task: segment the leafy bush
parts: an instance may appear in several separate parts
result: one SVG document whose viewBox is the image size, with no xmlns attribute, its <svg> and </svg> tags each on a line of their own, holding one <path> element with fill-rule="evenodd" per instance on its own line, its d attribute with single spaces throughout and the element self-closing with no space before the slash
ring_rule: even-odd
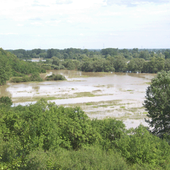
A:
<svg viewBox="0 0 170 170">
<path fill-rule="evenodd" d="M 21 77 L 15 77 L 11 78 L 10 82 L 14 83 L 18 83 L 23 82 L 23 78 Z"/>
<path fill-rule="evenodd" d="M 43 81 L 43 80 L 40 76 L 38 72 L 35 72 L 31 74 L 30 79 L 32 81 Z"/>
<path fill-rule="evenodd" d="M 66 79 L 63 75 L 57 74 L 56 75 L 54 74 L 51 75 L 46 77 L 46 80 L 66 80 Z"/>
<path fill-rule="evenodd" d="M 106 119 L 100 120 L 96 119 L 92 120 L 92 125 L 102 137 L 102 140 L 100 140 L 100 144 L 106 149 L 113 148 L 114 146 L 113 147 L 113 142 L 114 140 L 122 138 L 123 135 L 124 137 L 125 131 L 125 126 L 122 121 L 121 121 L 114 119 L 108 118 Z"/>
<path fill-rule="evenodd" d="M 4 97 L 3 95 L 0 99 L 0 105 L 11 106 L 12 105 L 12 101 L 11 98 L 10 98 L 6 96 Z"/>
<path fill-rule="evenodd" d="M 115 140 L 115 145 L 119 152 L 121 152 L 122 156 L 126 158 L 129 163 L 134 164 L 144 165 L 147 164 L 149 168 L 154 168 L 158 166 L 162 166 L 166 164 L 166 161 L 168 156 L 170 152 L 170 147 L 166 141 L 159 138 L 151 134 L 146 128 L 141 125 L 139 127 L 135 129 L 131 129 L 130 134 L 128 135 L 126 135 L 120 139 Z"/>
<path fill-rule="evenodd" d="M 38 168 L 43 170 L 48 169 L 68 169 L 72 170 L 83 169 L 92 169 L 97 170 L 102 169 L 123 170 L 127 170 L 129 169 L 127 164 L 126 163 L 118 153 L 114 152 L 107 152 L 96 146 L 92 147 L 90 147 L 85 149 L 81 149 L 77 151 L 69 151 L 64 149 L 60 149 L 52 151 L 44 152 L 41 150 L 35 151 L 30 154 L 27 158 L 26 163 L 25 163 L 27 167 L 26 169 L 30 169 L 34 170 L 38 169 Z"/>
<path fill-rule="evenodd" d="M 29 82 L 30 81 L 30 77 L 25 75 L 25 76 L 22 77 L 22 81 L 25 82 Z"/>
</svg>

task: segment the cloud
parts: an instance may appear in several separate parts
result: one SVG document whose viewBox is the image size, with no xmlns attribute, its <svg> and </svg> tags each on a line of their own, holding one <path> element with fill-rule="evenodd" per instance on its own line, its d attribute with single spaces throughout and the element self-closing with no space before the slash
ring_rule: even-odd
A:
<svg viewBox="0 0 170 170">
<path fill-rule="evenodd" d="M 25 25 L 23 24 L 17 24 L 18 27 L 23 27 Z"/>
<path fill-rule="evenodd" d="M 120 5 L 125 5 L 130 7 L 134 7 L 138 5 L 140 5 L 146 3 L 151 3 L 160 4 L 169 3 L 169 0 L 106 0 L 105 3 L 106 1 L 107 5 L 111 5 L 115 4 Z"/>
<path fill-rule="evenodd" d="M 72 2 L 72 0 L 56 0 L 56 4 L 71 4 Z"/>
<path fill-rule="evenodd" d="M 44 25 L 40 22 L 34 21 L 36 22 L 32 22 L 31 24 L 36 26 L 40 26 Z"/>
<path fill-rule="evenodd" d="M 0 35 L 18 35 L 18 33 L 9 32 L 7 33 L 0 33 Z"/>
</svg>

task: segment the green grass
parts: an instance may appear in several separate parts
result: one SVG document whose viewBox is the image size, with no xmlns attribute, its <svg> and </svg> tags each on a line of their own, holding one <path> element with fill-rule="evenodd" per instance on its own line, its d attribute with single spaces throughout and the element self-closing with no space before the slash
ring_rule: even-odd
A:
<svg viewBox="0 0 170 170">
<path fill-rule="evenodd" d="M 94 97 L 95 95 L 90 92 L 77 92 L 79 93 L 73 93 L 77 96 L 75 97 Z"/>
<path fill-rule="evenodd" d="M 94 105 L 91 103 L 86 103 L 86 105 Z"/>
<path fill-rule="evenodd" d="M 152 83 L 150 82 L 145 82 L 145 83 L 150 85 Z"/>
<path fill-rule="evenodd" d="M 120 108 L 125 109 L 125 106 L 120 106 Z"/>
</svg>

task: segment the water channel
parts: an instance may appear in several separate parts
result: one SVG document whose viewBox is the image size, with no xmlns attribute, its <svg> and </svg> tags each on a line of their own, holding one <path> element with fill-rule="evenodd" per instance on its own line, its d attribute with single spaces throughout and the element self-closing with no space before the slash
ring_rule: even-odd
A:
<svg viewBox="0 0 170 170">
<path fill-rule="evenodd" d="M 125 73 L 89 73 L 77 71 L 59 70 L 51 70 L 46 73 L 41 75 L 43 79 L 47 75 L 54 73 L 55 74 L 60 74 L 64 75 L 68 79 L 65 81 L 48 81 L 40 82 L 18 83 L 9 83 L 9 82 L 5 85 L 0 87 L 0 96 L 10 96 L 15 106 L 19 104 L 24 105 L 34 103 L 41 98 L 45 98 L 50 101 L 54 102 L 58 105 L 71 106 L 80 106 L 90 118 L 95 118 L 102 119 L 108 117 L 117 118 L 115 119 L 123 120 L 127 128 L 136 127 L 140 124 L 147 125 L 144 120 L 147 114 L 142 104 L 144 102 L 146 90 L 151 80 L 155 75 L 153 74 L 147 74 Z"/>
</svg>

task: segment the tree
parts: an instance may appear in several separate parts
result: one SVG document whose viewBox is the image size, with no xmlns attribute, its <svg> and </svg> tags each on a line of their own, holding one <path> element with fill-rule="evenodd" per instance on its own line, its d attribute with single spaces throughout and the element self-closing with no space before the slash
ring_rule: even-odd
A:
<svg viewBox="0 0 170 170">
<path fill-rule="evenodd" d="M 116 72 L 122 72 L 126 70 L 126 59 L 124 57 L 120 55 L 121 56 L 116 56 L 114 59 L 114 67 Z"/>
<path fill-rule="evenodd" d="M 12 101 L 11 98 L 10 98 L 6 96 L 4 98 L 3 95 L 0 99 L 0 106 L 4 105 L 5 106 L 11 106 L 12 105 Z"/>
<path fill-rule="evenodd" d="M 170 71 L 167 72 L 163 71 L 161 73 L 160 71 L 154 79 L 152 79 L 151 84 L 147 89 L 146 94 L 146 99 L 144 102 L 144 106 L 148 112 L 147 116 L 149 117 L 149 119 L 145 121 L 148 122 L 151 128 L 153 133 L 162 138 L 166 134 L 170 135 Z"/>
<path fill-rule="evenodd" d="M 134 72 L 142 72 L 145 61 L 144 59 L 140 58 L 135 58 L 131 60 L 128 64 L 128 70 Z"/>
<path fill-rule="evenodd" d="M 148 168 L 146 169 L 160 169 L 158 168 L 159 164 L 160 166 L 166 163 L 169 154 L 170 148 L 170 147 L 167 142 L 164 141 L 166 140 L 161 140 L 161 139 L 151 134 L 144 126 L 141 125 L 135 129 L 130 129 L 128 135 L 123 135 L 125 136 L 119 139 L 118 137 L 114 142 L 117 149 L 121 154 L 124 158 L 125 157 L 128 162 L 132 164 L 136 164 L 136 163 L 140 165 L 148 164 Z"/>
</svg>

